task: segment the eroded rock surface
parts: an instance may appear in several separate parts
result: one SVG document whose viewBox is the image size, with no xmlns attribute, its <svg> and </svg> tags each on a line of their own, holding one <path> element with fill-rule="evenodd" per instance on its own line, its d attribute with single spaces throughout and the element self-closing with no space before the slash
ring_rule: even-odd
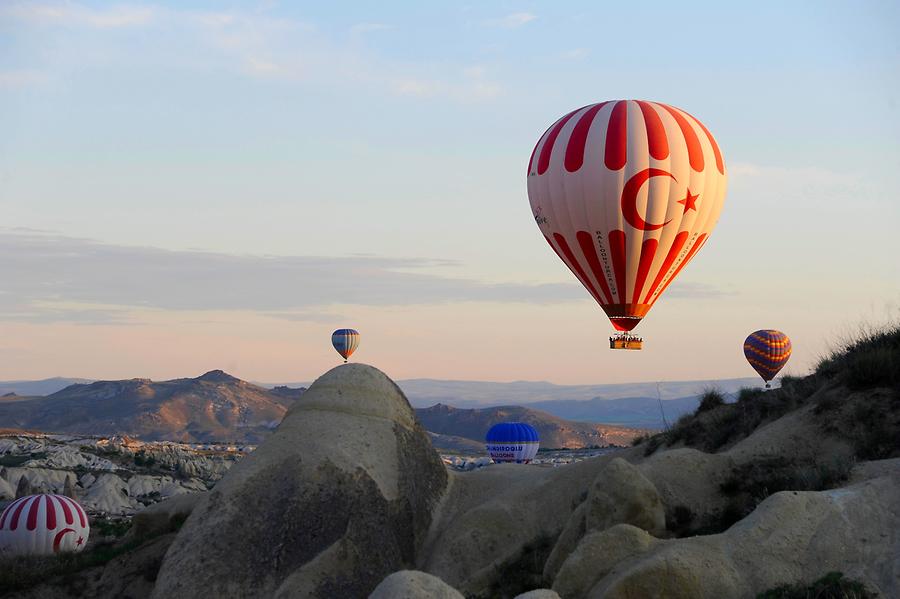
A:
<svg viewBox="0 0 900 599">
<path fill-rule="evenodd" d="M 288 412 L 277 431 L 253 453 L 233 467 L 207 496 L 199 501 L 167 555 L 153 596 L 158 598 L 178 596 L 259 597 L 366 597 L 388 574 L 413 566 L 432 519 L 432 512 L 446 487 L 448 474 L 400 390 L 381 371 L 358 363 L 337 367 L 319 378 Z"/>
<path fill-rule="evenodd" d="M 382 581 L 369 596 L 369 599 L 464 599 L 463 595 L 437 577 L 420 571 L 406 570 L 392 573 Z"/>
</svg>

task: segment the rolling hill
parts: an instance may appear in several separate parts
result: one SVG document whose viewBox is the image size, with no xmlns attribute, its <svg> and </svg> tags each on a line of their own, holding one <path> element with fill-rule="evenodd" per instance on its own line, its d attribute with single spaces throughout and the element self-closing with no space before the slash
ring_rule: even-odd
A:
<svg viewBox="0 0 900 599">
<path fill-rule="evenodd" d="M 595 446 L 628 445 L 632 439 L 643 432 L 635 429 L 603 424 L 569 421 L 545 412 L 522 406 L 508 406 L 478 409 L 456 408 L 442 403 L 428 408 L 420 408 L 415 410 L 417 418 L 429 432 L 466 438 L 482 443 L 488 430 L 495 423 L 503 421 L 515 421 L 528 423 L 537 428 L 541 441 L 541 448 L 578 448 Z"/>
<path fill-rule="evenodd" d="M 13 398 L 0 402 L 0 421 L 6 427 L 65 433 L 100 435 L 125 434 L 145 440 L 167 440 L 187 442 L 234 441 L 253 443 L 260 441 L 280 422 L 289 405 L 302 393 L 302 389 L 265 389 L 233 377 L 218 369 L 198 377 L 155 382 L 145 378 L 117 381 L 99 381 L 87 384 L 74 384 L 45 397 Z"/>
</svg>

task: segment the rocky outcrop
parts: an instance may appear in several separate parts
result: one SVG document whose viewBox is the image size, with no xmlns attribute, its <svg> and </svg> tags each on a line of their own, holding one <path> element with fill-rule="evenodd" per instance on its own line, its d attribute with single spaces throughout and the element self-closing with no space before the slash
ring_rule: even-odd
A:
<svg viewBox="0 0 900 599">
<path fill-rule="evenodd" d="M 844 488 L 819 492 L 784 491 L 769 497 L 749 516 L 721 534 L 656 542 L 648 551 L 614 565 L 613 570 L 585 595 L 571 595 L 610 599 L 637 597 L 661 597 L 702 599 L 754 597 L 758 593 L 785 583 L 810 582 L 831 571 L 840 571 L 851 578 L 861 580 L 871 589 L 886 597 L 900 596 L 900 474 L 895 473 Z M 574 562 L 566 569 L 583 577 L 597 565 L 586 560 L 580 568 Z M 558 585 L 564 585 L 561 570 Z"/>
<path fill-rule="evenodd" d="M 553 589 L 563 597 L 584 597 L 596 583 L 612 571 L 615 566 L 625 560 L 644 553 L 661 541 L 639 528 L 628 524 L 619 524 L 606 530 L 590 532 L 581 539 L 576 548 L 568 557 L 555 574 Z"/>
<path fill-rule="evenodd" d="M 165 559 L 153 596 L 287 597 L 366 596 L 390 573 L 413 566 L 431 523 L 433 511 L 447 484 L 447 472 L 415 418 L 405 397 L 391 380 L 374 368 L 359 364 L 338 366 L 318 379 L 289 410 L 281 425 L 265 443 L 230 470 L 209 494 L 196 505 Z"/>
<path fill-rule="evenodd" d="M 132 525 L 128 533 L 134 539 L 147 538 L 175 530 L 185 521 L 199 501 L 204 497 L 204 492 L 178 495 L 156 504 L 149 506 L 135 515 L 132 519 Z"/>
<path fill-rule="evenodd" d="M 531 591 L 517 595 L 514 599 L 560 599 L 560 596 L 554 591 L 550 589 L 536 589 Z"/>
<path fill-rule="evenodd" d="M 659 494 L 653 484 L 635 466 L 620 458 L 613 458 L 597 476 L 590 487 L 585 502 L 573 513 L 556 543 L 553 550 L 544 567 L 544 578 L 553 579 L 560 567 L 586 532 L 602 531 L 616 524 L 629 524 L 657 536 L 665 533 L 665 510 Z"/>
<path fill-rule="evenodd" d="M 437 577 L 420 571 L 406 570 L 392 573 L 382 581 L 369 596 L 369 599 L 464 599 L 463 595 Z"/>
</svg>

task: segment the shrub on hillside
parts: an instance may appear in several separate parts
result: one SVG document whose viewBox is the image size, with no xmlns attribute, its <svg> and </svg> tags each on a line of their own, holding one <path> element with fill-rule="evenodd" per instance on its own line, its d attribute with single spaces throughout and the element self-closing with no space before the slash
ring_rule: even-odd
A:
<svg viewBox="0 0 900 599">
<path fill-rule="evenodd" d="M 784 585 L 771 589 L 757 595 L 757 599 L 874 599 L 878 596 L 867 589 L 863 583 L 845 578 L 841 572 L 831 572 L 809 585 L 802 584 Z"/>
<path fill-rule="evenodd" d="M 716 388 L 707 388 L 702 395 L 700 399 L 700 402 L 695 412 L 697 414 L 711 410 L 725 404 L 725 398 L 722 392 Z"/>
<path fill-rule="evenodd" d="M 818 375 L 837 379 L 852 389 L 866 389 L 880 386 L 891 387 L 900 385 L 900 324 L 894 324 L 882 329 L 876 329 L 872 327 L 864 327 L 857 333 L 843 340 L 824 358 L 818 364 L 815 371 Z"/>
<path fill-rule="evenodd" d="M 509 560 L 496 569 L 496 576 L 485 597 L 493 597 L 511 598 L 531 590 L 544 586 L 543 573 L 544 566 L 556 542 L 556 537 L 545 535 L 525 545 L 517 557 Z"/>
</svg>

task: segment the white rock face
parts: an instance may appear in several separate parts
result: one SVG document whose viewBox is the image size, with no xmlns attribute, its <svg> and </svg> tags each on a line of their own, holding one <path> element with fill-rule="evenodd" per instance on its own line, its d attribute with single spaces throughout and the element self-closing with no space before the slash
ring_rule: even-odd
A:
<svg viewBox="0 0 900 599">
<path fill-rule="evenodd" d="M 199 447 L 176 443 L 160 442 L 147 443 L 124 437 L 98 438 L 64 435 L 34 434 L 18 434 L 0 438 L 0 455 L 22 465 L 6 468 L 6 478 L 0 477 L 0 499 L 13 499 L 19 479 L 24 475 L 35 492 L 63 493 L 67 477 L 72 477 L 77 483 L 75 490 L 81 504 L 90 512 L 115 516 L 131 515 L 151 504 L 172 496 L 208 490 L 239 458 L 253 450 L 253 446 L 229 447 L 209 445 Z"/>
</svg>

